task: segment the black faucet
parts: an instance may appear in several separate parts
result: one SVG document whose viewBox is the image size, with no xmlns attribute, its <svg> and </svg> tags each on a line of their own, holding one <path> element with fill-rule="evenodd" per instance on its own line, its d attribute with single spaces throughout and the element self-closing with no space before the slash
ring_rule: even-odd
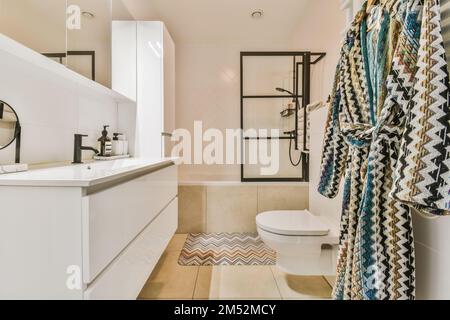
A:
<svg viewBox="0 0 450 320">
<path fill-rule="evenodd" d="M 87 150 L 95 152 L 96 155 L 100 152 L 98 150 L 92 147 L 88 147 L 82 146 L 82 139 L 83 137 L 87 137 L 87 135 L 75 134 L 74 137 L 74 155 L 73 164 L 82 164 L 82 152 L 83 150 Z"/>
</svg>

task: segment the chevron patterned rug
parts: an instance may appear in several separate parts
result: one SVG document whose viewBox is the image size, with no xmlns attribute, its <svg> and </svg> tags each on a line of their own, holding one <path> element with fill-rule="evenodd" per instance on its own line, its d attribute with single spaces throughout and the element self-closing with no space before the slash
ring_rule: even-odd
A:
<svg viewBox="0 0 450 320">
<path fill-rule="evenodd" d="M 241 233 L 201 233 L 199 234 L 189 234 L 179 259 L 179 265 L 184 266 L 241 266 L 276 265 L 276 253 L 270 249 L 265 245 L 257 234 Z"/>
</svg>

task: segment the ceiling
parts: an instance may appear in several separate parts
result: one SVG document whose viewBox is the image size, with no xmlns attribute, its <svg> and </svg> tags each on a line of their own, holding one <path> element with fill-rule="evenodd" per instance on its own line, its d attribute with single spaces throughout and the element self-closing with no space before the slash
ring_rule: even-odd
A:
<svg viewBox="0 0 450 320">
<path fill-rule="evenodd" d="M 292 38 L 295 28 L 299 23 L 309 3 L 328 0 L 120 0 L 131 15 L 137 20 L 161 20 L 165 22 L 177 43 L 268 43 L 282 43 Z M 251 19 L 251 13 L 257 9 L 262 9 L 265 16 L 261 19 Z"/>
</svg>

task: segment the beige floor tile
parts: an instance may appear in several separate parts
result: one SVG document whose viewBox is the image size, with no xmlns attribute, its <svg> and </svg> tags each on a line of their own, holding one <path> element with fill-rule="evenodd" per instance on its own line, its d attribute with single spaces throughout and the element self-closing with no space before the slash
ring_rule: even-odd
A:
<svg viewBox="0 0 450 320">
<path fill-rule="evenodd" d="M 270 266 L 216 266 L 214 267 L 201 267 L 197 283 L 196 292 L 194 296 L 197 299 L 210 299 L 214 300 L 227 299 L 237 300 L 250 299 L 262 300 L 267 299 L 282 299 L 271 270 Z"/>
<path fill-rule="evenodd" d="M 210 299 L 211 295 L 211 285 L 213 269 L 215 267 L 209 266 L 200 266 L 199 271 L 195 288 L 194 295 L 194 299 L 199 300 L 206 300 Z"/>
<path fill-rule="evenodd" d="M 330 286 L 323 277 L 295 276 L 286 274 L 275 267 L 271 267 L 282 297 L 283 299 L 290 300 L 307 300 L 330 299 L 332 290 Z"/>
<path fill-rule="evenodd" d="M 168 252 L 172 252 L 176 251 L 180 252 L 183 248 L 186 241 L 188 235 L 186 234 L 176 234 L 172 239 L 169 244 L 166 250 Z"/>
<path fill-rule="evenodd" d="M 174 252 L 166 252 L 161 259 L 147 282 L 138 299 L 191 299 L 192 300 L 199 267 L 187 267 L 178 265 L 178 260 L 180 252 L 172 251 Z"/>
<path fill-rule="evenodd" d="M 334 287 L 336 283 L 336 276 L 325 276 L 325 279 L 331 287 Z"/>
</svg>

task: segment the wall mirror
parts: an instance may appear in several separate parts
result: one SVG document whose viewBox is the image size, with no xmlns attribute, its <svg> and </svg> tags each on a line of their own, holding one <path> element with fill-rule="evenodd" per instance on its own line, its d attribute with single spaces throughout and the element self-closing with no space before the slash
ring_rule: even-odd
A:
<svg viewBox="0 0 450 320">
<path fill-rule="evenodd" d="M 0 0 L 0 33 L 42 54 L 59 52 L 66 53 L 66 0 Z"/>
<path fill-rule="evenodd" d="M 0 100 L 0 150 L 4 149 L 13 143 L 16 139 L 20 130 L 20 123 L 16 112 L 10 105 L 5 102 Z"/>
<path fill-rule="evenodd" d="M 78 9 L 81 16 L 79 22 L 79 27 L 74 27 L 68 26 L 67 31 L 67 54 L 66 63 L 67 67 L 86 77 L 95 81 L 111 89 L 111 54 L 112 0 L 67 0 L 67 12 L 69 19 L 71 14 L 75 14 Z"/>
</svg>

